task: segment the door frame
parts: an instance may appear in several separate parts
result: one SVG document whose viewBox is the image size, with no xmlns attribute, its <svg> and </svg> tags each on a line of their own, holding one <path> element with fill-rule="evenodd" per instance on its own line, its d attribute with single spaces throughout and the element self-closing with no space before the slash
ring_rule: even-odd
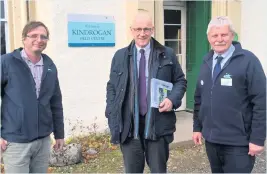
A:
<svg viewBox="0 0 267 174">
<path fill-rule="evenodd" d="M 178 6 L 174 6 L 164 5 L 163 8 L 163 17 L 164 15 L 164 10 L 180 10 L 181 12 L 181 36 L 182 40 L 181 43 L 181 52 L 182 58 L 180 63 L 179 58 L 179 57 L 180 56 L 176 55 L 178 60 L 185 75 L 186 78 L 186 4 L 184 7 Z M 186 92 L 182 100 L 182 105 L 175 111 L 185 110 L 186 108 Z M 164 19 L 163 21 L 163 31 L 164 43 L 165 45 L 164 28 Z"/>
<path fill-rule="evenodd" d="M 210 47 L 207 39 L 206 30 L 211 17 L 211 7 L 212 1 L 187 1 L 187 20 L 188 24 L 187 33 L 187 47 L 188 45 L 187 54 L 187 59 L 186 77 L 188 81 L 187 86 L 187 90 L 186 111 L 194 111 L 194 95 L 201 64 L 203 63 L 203 57 L 210 49 Z"/>
</svg>

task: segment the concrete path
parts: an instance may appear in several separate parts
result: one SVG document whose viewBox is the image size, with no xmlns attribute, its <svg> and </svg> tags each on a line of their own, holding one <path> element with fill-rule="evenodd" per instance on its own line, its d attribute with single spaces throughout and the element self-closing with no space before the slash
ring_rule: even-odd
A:
<svg viewBox="0 0 267 174">
<path fill-rule="evenodd" d="M 190 143 L 190 144 L 192 143 L 192 139 L 193 121 L 193 114 L 188 112 L 182 111 L 178 112 L 176 112 L 177 119 L 176 124 L 176 132 L 174 134 L 174 140 L 173 142 L 174 144 L 178 143 L 180 144 L 187 143 L 185 144 Z"/>
</svg>

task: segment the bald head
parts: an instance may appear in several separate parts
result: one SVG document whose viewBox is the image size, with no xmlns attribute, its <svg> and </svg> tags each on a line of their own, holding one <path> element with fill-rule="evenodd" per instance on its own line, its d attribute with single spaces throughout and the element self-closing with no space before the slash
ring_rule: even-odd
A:
<svg viewBox="0 0 267 174">
<path fill-rule="evenodd" d="M 137 24 L 138 23 L 145 23 L 151 27 L 153 27 L 152 17 L 150 15 L 148 11 L 144 10 L 138 10 L 138 12 L 135 16 L 132 22 L 132 23 L 131 27 L 135 27 Z"/>
</svg>

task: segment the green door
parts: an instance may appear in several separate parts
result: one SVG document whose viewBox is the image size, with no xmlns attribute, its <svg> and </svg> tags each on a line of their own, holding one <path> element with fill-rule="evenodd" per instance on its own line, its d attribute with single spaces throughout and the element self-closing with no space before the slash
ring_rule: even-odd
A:
<svg viewBox="0 0 267 174">
<path fill-rule="evenodd" d="M 186 37 L 186 77 L 188 82 L 187 86 L 186 101 L 186 106 L 188 110 L 193 110 L 195 88 L 198 75 L 203 56 L 207 53 L 209 49 L 209 45 L 206 34 L 207 27 L 211 17 L 211 1 L 187 1 L 187 16 L 186 23 L 187 21 L 186 28 L 187 26 Z"/>
</svg>

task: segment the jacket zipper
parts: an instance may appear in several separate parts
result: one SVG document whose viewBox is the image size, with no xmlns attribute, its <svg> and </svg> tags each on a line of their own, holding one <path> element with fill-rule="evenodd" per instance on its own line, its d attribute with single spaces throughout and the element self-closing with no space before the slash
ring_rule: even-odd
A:
<svg viewBox="0 0 267 174">
<path fill-rule="evenodd" d="M 210 99 L 211 103 L 211 113 L 210 111 L 212 120 L 213 122 L 212 113 L 212 105 L 213 107 L 212 102 L 213 97 L 212 99 L 214 84 L 215 86 L 215 81 L 214 82 L 211 75 L 212 84 L 211 91 L 210 95 L 211 95 Z M 240 54 L 235 55 L 233 54 L 231 58 L 226 62 L 224 66 L 221 70 L 222 71 L 229 65 L 231 60 L 239 55 Z M 212 73 L 212 69 L 209 65 L 208 61 L 206 60 L 205 59 L 206 64 L 207 64 L 211 71 Z M 212 130 L 211 128 L 211 132 L 209 136 L 211 140 L 212 133 Z M 217 75 L 217 76 L 215 80 L 217 79 L 217 78 L 221 72 Z"/>
<path fill-rule="evenodd" d="M 39 99 L 37 99 L 37 139 L 39 139 Z"/>
<path fill-rule="evenodd" d="M 213 89 L 215 81 L 216 80 L 213 81 L 212 77 L 213 78 L 211 74 L 212 87 L 211 85 L 210 96 L 210 101 L 211 105 L 210 110 L 210 117 L 212 120 L 213 123 L 212 110 L 212 101 Z M 212 73 L 212 68 L 211 68 L 206 60 L 205 61 Z M 211 138 L 212 132 L 212 128 L 211 131 L 209 135 L 210 140 Z"/>
<path fill-rule="evenodd" d="M 213 101 L 212 100 L 213 100 L 212 96 L 213 94 L 213 90 L 216 79 L 214 79 L 214 81 L 212 76 L 211 74 L 212 80 L 211 94 L 210 100 L 211 99 L 211 118 L 214 125 L 213 113 L 212 115 L 213 111 L 212 113 L 213 109 L 212 110 L 213 107 Z M 211 131 L 209 135 L 211 141 L 212 135 L 212 133 L 213 129 L 211 129 Z M 215 77 L 217 78 L 219 76 Z M 211 71 L 212 73 L 212 68 Z"/>
<path fill-rule="evenodd" d="M 137 86 L 136 88 L 137 82 L 137 73 L 138 75 L 137 70 L 137 60 L 136 56 L 137 52 L 136 48 L 134 48 L 133 54 L 132 58 L 133 56 L 133 73 L 134 71 L 133 75 L 134 83 L 134 104 L 133 111 L 134 117 L 133 115 L 134 121 L 133 120 L 134 127 L 133 125 L 134 129 L 134 139 L 139 139 L 139 108 L 138 104 L 136 106 L 136 103 L 138 103 L 137 98 L 138 97 L 135 97 L 136 96 L 138 96 L 137 91 Z"/>
<path fill-rule="evenodd" d="M 151 98 L 150 94 L 151 90 L 150 88 L 151 78 L 151 64 L 152 60 L 149 61 L 151 61 L 148 66 L 149 67 L 148 70 L 149 68 L 148 83 L 146 88 L 147 90 L 147 98 L 148 108 L 147 108 L 148 110 L 145 121 L 145 138 L 148 138 L 149 126 L 148 124 L 151 116 L 150 99 L 151 101 L 150 96 Z M 152 56 L 153 58 L 153 55 Z"/>
<path fill-rule="evenodd" d="M 43 84 L 42 86 L 44 79 L 42 79 L 41 82 L 40 86 L 40 90 L 38 96 L 36 94 L 36 86 L 34 86 L 34 93 L 36 97 L 37 103 L 37 132 L 36 130 L 37 134 L 37 139 L 40 139 L 38 138 L 39 136 L 39 102 L 40 104 L 39 98 L 42 90 Z M 21 59 L 19 59 L 24 65 L 30 74 L 33 82 L 34 82 L 35 85 L 35 82 L 33 76 L 29 67 L 25 61 Z M 44 70 L 44 67 L 43 68 Z M 42 76 L 43 78 L 43 75 Z"/>
<path fill-rule="evenodd" d="M 39 130 L 39 107 L 38 109 L 39 105 L 39 101 L 38 98 L 36 94 L 36 86 L 34 86 L 34 93 L 36 97 L 37 103 L 37 132 L 36 130 L 37 134 L 37 138 L 38 140 Z M 35 82 L 33 76 L 29 67 L 25 61 L 20 59 L 19 59 L 24 65 L 24 67 L 25 65 L 28 72 L 29 73 L 30 73 L 31 78 L 35 85 Z"/>
<path fill-rule="evenodd" d="M 119 122 L 119 131 L 122 132 L 122 121 L 121 117 L 119 119 L 119 114 L 121 116 L 122 114 L 121 109 L 122 111 L 122 105 L 123 101 L 122 98 L 124 98 L 126 89 L 126 86 L 122 86 L 124 87 L 120 90 L 122 93 L 121 95 L 123 96 L 121 99 L 119 109 L 120 107 L 119 112 L 121 113 L 118 113 L 117 118 Z M 127 80 L 128 74 L 128 72 L 124 72 L 126 73 L 125 77 L 126 77 L 124 81 L 124 85 L 125 83 L 127 86 L 127 82 L 128 78 Z"/>
<path fill-rule="evenodd" d="M 151 118 L 151 114 L 152 110 L 150 106 L 151 104 L 151 79 L 152 77 L 156 77 L 156 74 L 152 74 L 155 72 L 153 71 L 152 70 L 152 66 L 151 66 L 153 62 L 153 57 L 154 57 L 153 53 L 152 51 L 151 61 L 150 59 L 149 67 L 149 71 L 148 84 L 148 88 L 146 89 L 150 89 L 148 91 L 148 95 L 146 96 L 150 96 L 148 98 L 148 112 L 146 116 L 147 118 L 146 117 L 145 128 L 145 138 L 149 138 L 149 130 L 151 125 L 150 125 L 151 123 L 152 125 L 155 120 L 155 117 L 150 123 L 150 124 L 149 125 L 149 121 L 147 124 L 147 120 L 148 122 Z M 154 54 L 157 54 L 156 59 L 157 61 L 159 58 L 159 54 L 155 53 Z M 154 124 L 154 132 L 155 134 L 155 122 Z M 164 56 L 164 53 L 161 54 Z"/>
</svg>

